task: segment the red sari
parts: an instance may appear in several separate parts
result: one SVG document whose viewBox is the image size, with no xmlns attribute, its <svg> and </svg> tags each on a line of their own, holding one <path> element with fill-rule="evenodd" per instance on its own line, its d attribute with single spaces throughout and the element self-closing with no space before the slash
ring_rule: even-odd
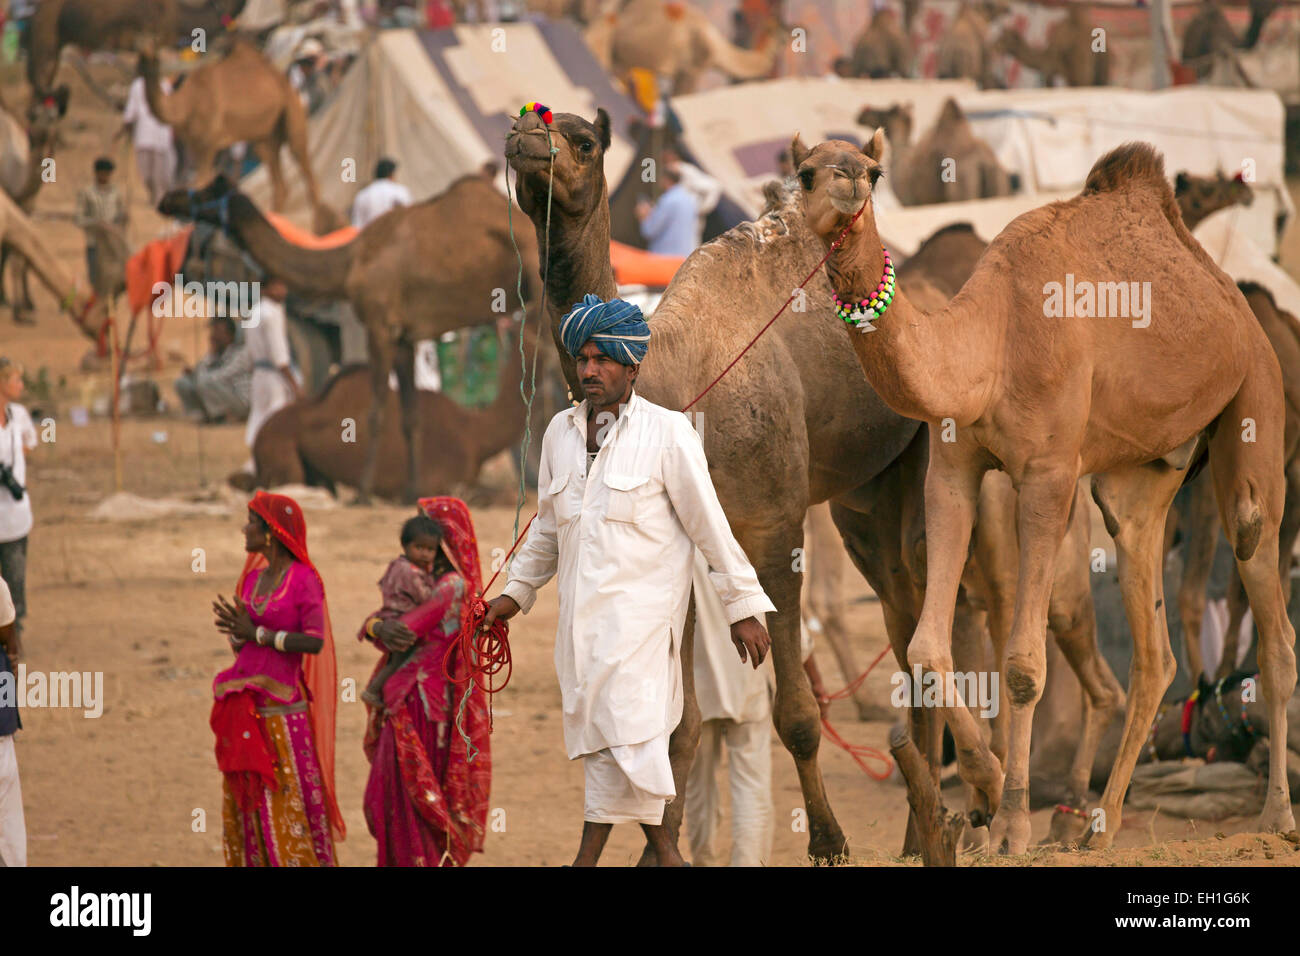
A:
<svg viewBox="0 0 1300 956">
<path fill-rule="evenodd" d="M 455 653 L 445 666 L 448 647 L 457 639 L 473 600 L 480 595 L 482 586 L 476 541 L 467 506 L 456 498 L 421 499 L 420 507 L 443 528 L 442 549 L 456 570 L 444 574 L 435 585 L 433 599 L 400 618 L 417 634 L 417 651 L 384 685 L 384 709 L 370 708 L 364 749 L 372 767 L 363 802 L 368 826 L 377 841 L 379 866 L 464 866 L 472 852 L 482 851 L 488 806 L 490 775 L 487 702 L 481 690 L 468 680 L 468 669 Z"/>
</svg>

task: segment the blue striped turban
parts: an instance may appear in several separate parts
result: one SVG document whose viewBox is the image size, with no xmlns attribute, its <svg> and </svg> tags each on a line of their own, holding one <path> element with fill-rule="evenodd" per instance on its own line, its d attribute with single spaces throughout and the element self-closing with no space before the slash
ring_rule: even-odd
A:
<svg viewBox="0 0 1300 956">
<path fill-rule="evenodd" d="M 603 353 L 624 365 L 639 364 L 646 354 L 650 337 L 650 329 L 641 311 L 636 305 L 617 298 L 605 302 L 593 294 L 588 294 L 562 320 L 560 335 L 566 351 L 576 359 L 581 348 L 589 341 L 594 341 Z"/>
</svg>

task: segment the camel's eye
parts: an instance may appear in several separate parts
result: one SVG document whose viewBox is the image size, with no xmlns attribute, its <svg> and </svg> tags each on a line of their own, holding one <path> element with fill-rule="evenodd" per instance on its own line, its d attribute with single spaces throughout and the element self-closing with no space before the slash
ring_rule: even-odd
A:
<svg viewBox="0 0 1300 956">
<path fill-rule="evenodd" d="M 585 140 L 580 142 L 579 150 L 584 154 L 588 154 L 592 152 L 594 148 L 594 143 L 588 140 Z"/>
<path fill-rule="evenodd" d="M 802 187 L 806 191 L 812 191 L 815 174 L 815 170 L 804 170 L 798 174 Z"/>
</svg>

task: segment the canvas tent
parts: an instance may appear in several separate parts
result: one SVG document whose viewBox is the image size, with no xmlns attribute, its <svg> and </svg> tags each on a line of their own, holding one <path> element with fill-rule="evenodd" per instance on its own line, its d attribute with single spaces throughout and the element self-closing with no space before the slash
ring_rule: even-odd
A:
<svg viewBox="0 0 1300 956">
<path fill-rule="evenodd" d="M 1097 157 L 1132 138 L 1149 141 L 1164 153 L 1168 174 L 1184 170 L 1194 174 L 1234 173 L 1248 163 L 1257 201 L 1244 214 L 1244 227 L 1270 255 L 1276 250 L 1275 218 L 1293 213 L 1284 182 L 1284 106 L 1272 91 L 1196 87 L 1155 92 L 1083 89 L 980 91 L 965 81 L 851 80 L 824 78 L 757 82 L 674 98 L 673 107 L 683 126 L 683 140 L 708 171 L 723 182 L 725 192 L 753 217 L 762 209 L 762 184 L 775 176 L 775 154 L 798 131 L 807 145 L 834 137 L 861 145 L 870 131 L 855 123 L 862 106 L 911 102 L 915 114 L 914 139 L 932 126 L 946 97 L 953 95 L 1003 165 L 1021 178 L 1023 194 L 1012 199 L 901 208 L 888 191 L 888 164 L 877 204 L 881 231 L 907 251 L 939 228 L 954 221 L 972 221 L 987 240 L 1020 212 L 1078 192 Z"/>
<path fill-rule="evenodd" d="M 437 31 L 391 30 L 379 32 L 349 71 L 332 101 L 309 120 L 309 138 L 313 166 L 324 201 L 338 211 L 347 211 L 357 191 L 370 182 L 376 160 L 387 155 L 398 162 L 397 179 L 408 187 L 418 201 L 439 194 L 458 177 L 478 171 L 486 160 L 495 160 L 501 167 L 497 183 L 505 197 L 504 139 L 522 104 L 533 100 L 593 119 L 599 106 L 609 112 L 614 137 L 604 164 L 609 182 L 620 181 L 634 155 L 625 133 L 637 107 L 615 87 L 588 50 L 578 30 L 568 22 L 464 25 Z M 311 221 L 304 190 L 290 163 L 285 170 L 292 184 L 287 213 L 301 225 Z M 270 182 L 265 169 L 254 170 L 241 186 L 260 206 L 270 204 Z"/>
</svg>

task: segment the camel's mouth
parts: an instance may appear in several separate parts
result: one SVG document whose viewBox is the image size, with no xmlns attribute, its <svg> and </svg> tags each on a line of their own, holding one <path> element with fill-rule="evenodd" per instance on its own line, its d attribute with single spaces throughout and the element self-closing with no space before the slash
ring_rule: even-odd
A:
<svg viewBox="0 0 1300 956">
<path fill-rule="evenodd" d="M 508 162 L 521 172 L 535 172 L 550 165 L 550 151 L 546 135 L 540 134 L 514 132 L 507 138 L 505 156 Z"/>
<path fill-rule="evenodd" d="M 854 215 L 861 209 L 865 196 L 855 199 L 840 197 L 831 194 L 827 197 L 832 207 L 839 212 L 848 215 Z"/>
</svg>

